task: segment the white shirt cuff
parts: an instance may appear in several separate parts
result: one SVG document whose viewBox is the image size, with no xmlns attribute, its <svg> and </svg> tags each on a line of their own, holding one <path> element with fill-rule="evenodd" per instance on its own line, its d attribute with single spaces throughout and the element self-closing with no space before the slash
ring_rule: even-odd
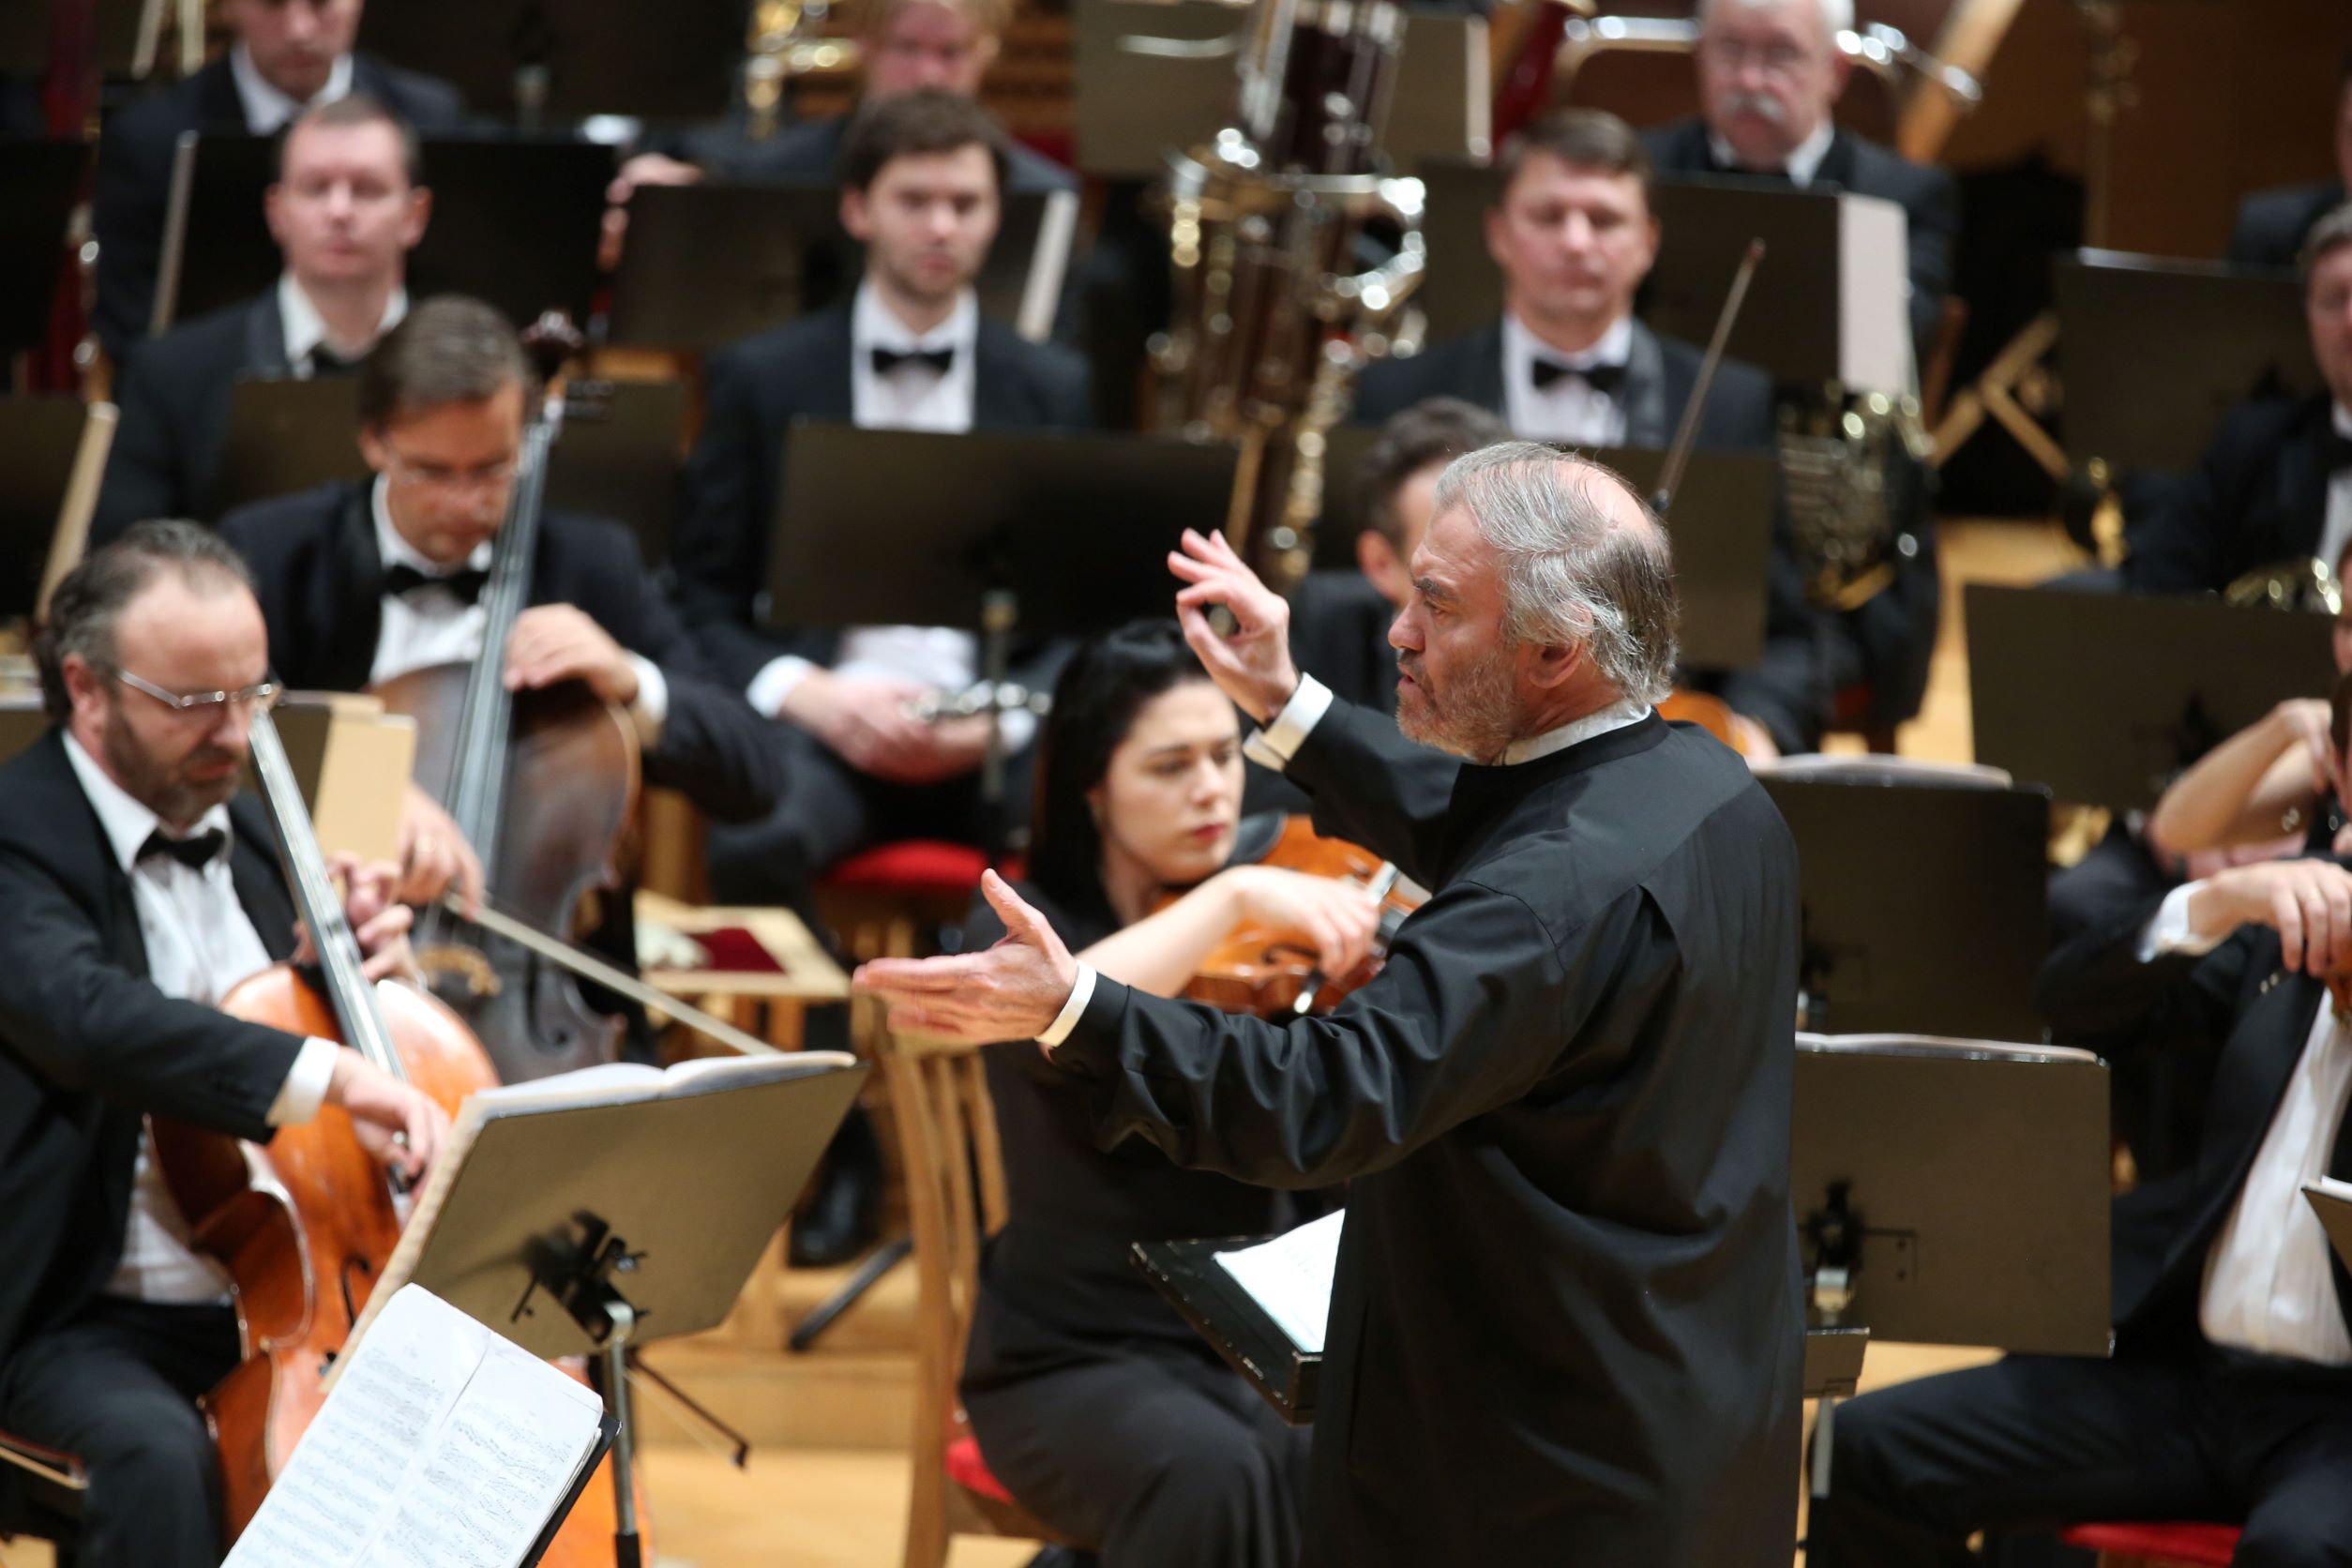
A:
<svg viewBox="0 0 2352 1568">
<path fill-rule="evenodd" d="M 2175 954 L 2200 956 L 2219 945 L 2219 938 L 2200 937 L 2192 930 L 2189 905 L 2203 882 L 2194 882 L 2177 888 L 2167 895 L 2142 935 L 2136 953 L 2141 963 Z"/>
<path fill-rule="evenodd" d="M 1079 959 L 1076 980 L 1069 997 L 1051 1024 L 1034 1039 L 1048 1051 L 1059 1047 L 1074 1029 L 1091 1000 L 1096 987 L 1097 973 L 1091 964 Z"/>
<path fill-rule="evenodd" d="M 746 697 L 751 706 L 764 716 L 777 717 L 785 699 L 813 667 L 810 661 L 798 656 L 786 655 L 773 659 L 762 667 L 746 688 Z"/>
<path fill-rule="evenodd" d="M 669 697 L 666 677 L 658 666 L 644 656 L 632 653 L 627 656 L 638 676 L 639 691 L 628 711 L 642 743 L 649 746 L 657 744 L 666 719 Z"/>
<path fill-rule="evenodd" d="M 266 1114 L 266 1122 L 273 1127 L 306 1123 L 313 1120 L 324 1104 L 342 1046 L 333 1041 L 314 1037 L 306 1039 L 294 1062 Z"/>
<path fill-rule="evenodd" d="M 1244 745 L 1244 755 L 1251 761 L 1278 773 L 1283 771 L 1333 703 L 1332 690 L 1311 675 L 1303 675 L 1290 700 L 1269 724 L 1253 732 Z"/>
</svg>

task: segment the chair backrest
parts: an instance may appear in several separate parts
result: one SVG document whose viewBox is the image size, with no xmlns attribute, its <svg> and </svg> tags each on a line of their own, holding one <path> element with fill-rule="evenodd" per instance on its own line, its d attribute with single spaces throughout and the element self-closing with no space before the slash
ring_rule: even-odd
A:
<svg viewBox="0 0 2352 1568">
<path fill-rule="evenodd" d="M 1007 1210 L 1001 1144 L 979 1048 L 944 1043 L 886 1030 L 878 1031 L 876 1048 L 901 1149 L 917 1279 L 915 1408 L 911 1436 L 913 1481 L 905 1561 L 931 1565 L 944 1560 L 951 1506 L 942 1455 L 949 1438 L 961 1432 L 963 1418 L 957 1394 L 976 1293 L 980 1244 L 1004 1224 Z"/>
</svg>

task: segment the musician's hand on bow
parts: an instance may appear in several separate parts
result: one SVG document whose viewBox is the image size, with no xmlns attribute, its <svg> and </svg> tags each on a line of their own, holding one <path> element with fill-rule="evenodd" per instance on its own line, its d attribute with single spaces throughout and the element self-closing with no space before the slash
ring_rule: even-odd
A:
<svg viewBox="0 0 2352 1568">
<path fill-rule="evenodd" d="M 414 1182 L 428 1173 L 448 1131 L 449 1119 L 439 1104 L 415 1087 L 379 1069 L 350 1048 L 339 1048 L 324 1102 L 340 1108 L 351 1117 L 354 1132 L 366 1152 L 381 1165 L 400 1170 Z"/>
<path fill-rule="evenodd" d="M 1282 709 L 1296 689 L 1300 679 L 1288 647 L 1289 604 L 1262 583 L 1218 532 L 1204 535 L 1187 529 L 1182 536 L 1182 549 L 1168 555 L 1169 569 L 1186 584 L 1176 596 L 1177 614 L 1186 640 L 1218 686 L 1262 725 Z M 1235 623 L 1230 634 L 1220 634 L 1211 624 L 1210 611 L 1222 605 Z"/>
<path fill-rule="evenodd" d="M 1349 881 L 1274 867 L 1250 865 L 1230 867 L 1217 876 L 1237 895 L 1241 918 L 1277 930 L 1302 933 L 1314 948 L 1319 969 L 1327 976 L 1347 976 L 1369 955 L 1380 931 L 1380 903 L 1365 887 Z"/>
<path fill-rule="evenodd" d="M 626 651 L 588 614 L 570 605 L 544 605 L 526 610 L 518 618 L 507 646 L 505 682 L 512 690 L 538 689 L 577 679 L 586 684 L 598 699 L 626 708 L 637 701 L 641 687 L 637 666 Z"/>
<path fill-rule="evenodd" d="M 1077 961 L 1045 918 L 1018 897 L 994 871 L 983 873 L 982 892 L 1006 927 L 1007 935 L 983 953 L 926 959 L 877 959 L 859 966 L 853 976 L 853 988 L 887 1003 L 890 1027 L 966 1043 L 1030 1040 L 1049 1027 L 1068 1000 L 1077 979 Z"/>
<path fill-rule="evenodd" d="M 459 887 L 468 912 L 478 910 L 486 881 L 479 858 L 454 820 L 431 796 L 412 781 L 404 791 L 395 847 L 400 876 L 397 894 L 401 902 L 420 906 L 438 901 L 453 883 Z"/>
<path fill-rule="evenodd" d="M 414 920 L 413 910 L 398 900 L 400 869 L 389 862 L 363 862 L 350 853 L 337 853 L 327 859 L 328 875 L 341 881 L 345 888 L 344 915 L 363 957 L 363 972 L 370 981 L 398 976 L 413 978 L 417 972 L 408 937 Z M 296 923 L 294 962 L 305 965 L 316 961 L 316 947 L 309 928 Z"/>
</svg>

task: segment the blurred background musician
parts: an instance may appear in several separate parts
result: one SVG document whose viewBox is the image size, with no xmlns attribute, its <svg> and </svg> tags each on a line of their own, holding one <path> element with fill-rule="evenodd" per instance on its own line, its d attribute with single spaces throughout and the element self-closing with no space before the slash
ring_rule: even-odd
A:
<svg viewBox="0 0 2352 1568">
<path fill-rule="evenodd" d="M 1604 111 L 1568 110 L 1551 115 L 1514 141 L 1504 158 L 1500 204 L 1486 216 L 1486 248 L 1503 277 L 1503 320 L 1410 356 L 1367 366 L 1359 380 L 1353 416 L 1365 424 L 1389 420 L 1434 395 L 1459 399 L 1499 414 L 1516 436 L 1583 445 L 1669 446 L 1694 391 L 1703 353 L 1695 346 L 1654 333 L 1633 313 L 1635 295 L 1656 258 L 1661 231 L 1650 204 L 1650 160 L 1628 125 Z M 1829 702 L 1820 649 L 1829 629 L 1806 600 L 1801 570 L 1786 535 L 1776 535 L 1769 581 L 1767 647 L 1758 667 L 1722 677 L 1723 695 L 1758 740 L 1779 753 L 1816 749 Z M 1772 384 L 1753 366 L 1724 361 L 1700 419 L 1696 445 L 1702 448 L 1773 452 L 1777 430 Z M 1383 592 L 1399 606 L 1408 583 L 1391 570 Z M 1434 468 L 1408 494 L 1424 505 L 1436 481 Z M 1359 549 L 1384 554 L 1377 540 Z"/>
<path fill-rule="evenodd" d="M 0 1184 L 17 1197 L 0 1210 L 0 1427 L 83 1459 L 91 1479 L 72 1560 L 91 1568 L 210 1568 L 224 1549 L 217 1452 L 197 1404 L 242 1357 L 227 1274 L 189 1244 L 188 1225 L 146 1150 L 148 1113 L 258 1142 L 333 1104 L 352 1115 L 377 1160 L 418 1169 L 447 1123 L 431 1099 L 343 1047 L 231 1018 L 216 1006 L 236 983 L 293 953 L 294 912 L 266 808 L 237 788 L 254 706 L 271 700 L 266 632 L 236 554 L 207 529 L 175 521 L 144 525 L 85 560 L 60 582 L 38 652 L 48 733 L 0 768 L 8 810 L 0 825 Z M 354 876 L 346 908 L 375 976 L 406 971 L 409 911 L 386 903 L 388 873 Z"/>
<path fill-rule="evenodd" d="M 494 308 L 458 295 L 422 301 L 382 343 L 360 373 L 358 444 L 376 477 L 368 482 L 335 484 L 236 509 L 220 530 L 249 560 L 277 671 L 290 684 L 315 690 L 358 691 L 418 669 L 478 658 L 488 611 L 477 602 L 515 483 L 526 414 L 540 391 L 512 326 Z M 526 608 L 503 656 L 514 686 L 526 691 L 577 680 L 627 715 L 638 735 L 644 779 L 680 791 L 714 818 L 758 817 L 784 792 L 786 761 L 772 727 L 707 672 L 701 654 L 656 589 L 627 528 L 610 520 L 550 510 L 543 516 Z M 400 837 L 406 895 L 422 901 L 459 880 L 478 886 L 482 868 L 445 811 L 414 783 L 407 790 Z M 626 889 L 609 900 L 596 944 L 622 967 L 633 967 Z"/>
<path fill-rule="evenodd" d="M 1031 343 L 980 313 L 971 286 L 997 233 L 1005 153 L 1000 128 L 970 98 L 932 87 L 890 97 L 859 112 L 844 158 L 843 222 L 867 247 L 866 275 L 853 300 L 715 354 L 706 367 L 707 414 L 687 470 L 674 559 L 683 608 L 721 676 L 780 723 L 792 758 L 790 792 L 764 822 L 714 831 L 710 847 L 713 891 L 723 903 L 782 903 L 807 910 L 812 880 L 837 860 L 878 839 L 912 833 L 981 844 L 988 834 L 976 780 L 988 736 L 978 717 L 927 724 L 908 710 L 919 697 L 957 694 L 977 678 L 976 642 L 969 633 L 942 628 L 878 627 L 778 635 L 761 626 L 757 609 L 778 511 L 789 428 L 797 417 L 886 429 L 1082 428 L 1090 413 L 1086 366 L 1064 349 Z M 1025 788 L 1016 781 L 1007 799 L 1025 803 Z M 1017 766 L 1030 736 L 1015 733 Z"/>
<path fill-rule="evenodd" d="M 371 98 L 357 93 L 305 109 L 288 127 L 279 148 L 279 180 L 267 191 L 267 218 L 286 264 L 277 286 L 258 298 L 216 311 L 135 346 L 118 384 L 121 418 L 91 535 L 100 545 L 143 518 L 211 515 L 208 498 L 223 448 L 232 387 L 242 377 L 306 379 L 352 373 L 383 335 L 407 312 L 406 257 L 423 237 L 431 206 L 415 132 Z"/>
<path fill-rule="evenodd" d="M 1298 1558 L 1309 1430 L 1289 1427 L 1131 1266 L 1133 1240 L 1271 1233 L 1302 1218 L 1292 1195 L 1176 1168 L 1136 1139 L 1105 1153 L 1061 1074 L 1026 1043 L 989 1048 L 985 1062 L 1005 1150 L 1011 1219 L 988 1247 L 960 1394 L 990 1470 L 1032 1512 L 1097 1555 L 1104 1568 L 1285 1568 Z M 1080 647 L 1061 674 L 1041 741 L 1038 826 L 1022 891 L 1104 972 L 1158 995 L 1175 995 L 1243 919 L 1322 934 L 1322 970 L 1345 973 L 1365 951 L 1379 920 L 1374 901 L 1349 882 L 1253 863 L 1281 828 L 1279 816 L 1242 816 L 1242 737 L 1234 705 L 1211 683 L 1173 622 L 1139 622 Z M 963 945 L 975 951 L 1004 935 L 995 912 L 976 899 Z"/>
<path fill-rule="evenodd" d="M 2248 573 L 2311 559 L 2333 563 L 2352 540 L 2352 204 L 2326 216 L 2312 231 L 2302 260 L 2305 309 L 2313 351 L 2327 390 L 2305 398 L 2263 397 L 2234 410 L 2184 483 L 2166 490 L 2147 516 L 2129 526 L 2120 578 L 2129 590 L 2171 593 L 2220 592 Z"/>
<path fill-rule="evenodd" d="M 149 328 L 176 143 L 187 130 L 275 135 L 307 105 L 364 92 L 419 133 L 429 135 L 459 128 L 466 118 L 460 96 L 449 84 L 354 51 L 364 0 L 221 0 L 219 11 L 235 38 L 228 53 L 170 87 L 137 99 L 109 118 L 99 148 L 92 217 L 100 249 L 94 325 L 108 354 L 119 363 Z"/>
<path fill-rule="evenodd" d="M 2347 52 L 2340 73 L 2333 141 L 2338 178 L 2255 191 L 2245 196 L 2239 204 L 2226 257 L 2233 265 L 2286 270 L 2296 266 L 2315 226 L 2322 219 L 2352 198 L 2352 52 Z"/>
</svg>

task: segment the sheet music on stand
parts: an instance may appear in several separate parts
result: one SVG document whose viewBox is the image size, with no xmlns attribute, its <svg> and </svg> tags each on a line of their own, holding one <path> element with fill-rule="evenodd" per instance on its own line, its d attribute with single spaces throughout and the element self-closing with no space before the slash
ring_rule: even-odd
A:
<svg viewBox="0 0 2352 1568">
<path fill-rule="evenodd" d="M 416 1285 L 400 1289 L 351 1352 L 333 1391 L 226 1560 L 225 1568 L 513 1568 L 536 1562 L 611 1440 L 612 1425 L 599 1395 Z"/>
<path fill-rule="evenodd" d="M 2352 1269 L 2352 1184 L 2331 1177 L 2322 1176 L 2303 1188 L 2306 1199 L 2317 1215 L 2338 1257 L 2348 1269 Z"/>
</svg>

